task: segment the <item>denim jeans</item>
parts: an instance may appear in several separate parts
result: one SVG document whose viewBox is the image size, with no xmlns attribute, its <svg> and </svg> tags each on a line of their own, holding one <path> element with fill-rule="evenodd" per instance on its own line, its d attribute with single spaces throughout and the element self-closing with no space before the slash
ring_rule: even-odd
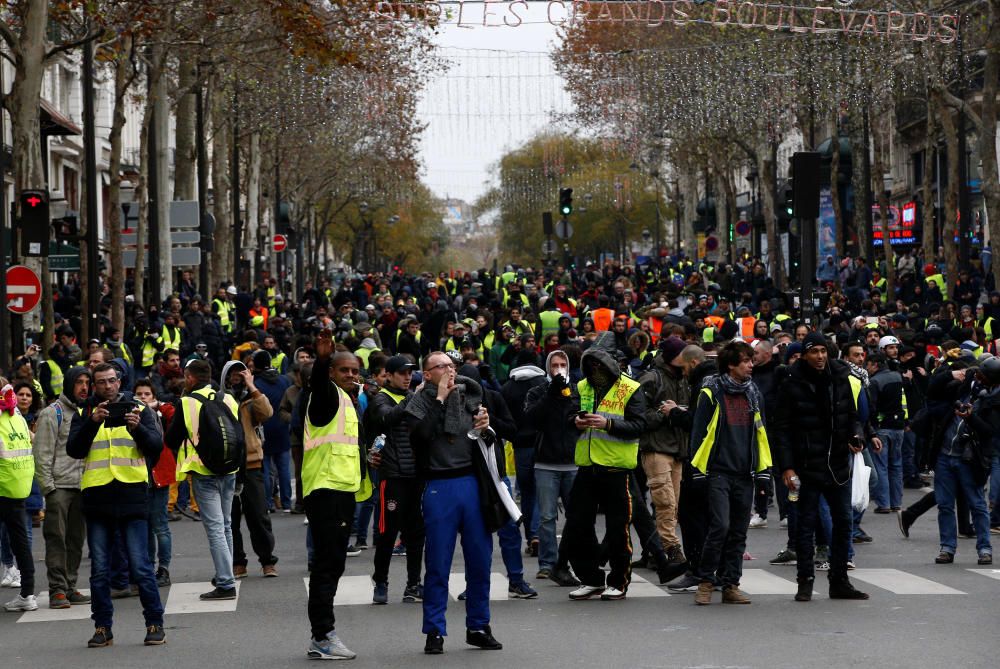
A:
<svg viewBox="0 0 1000 669">
<path fill-rule="evenodd" d="M 903 450 L 904 434 L 903 430 L 883 429 L 878 431 L 878 435 L 882 442 L 883 446 L 879 452 L 873 454 L 873 459 L 878 475 L 878 480 L 874 492 L 874 500 L 877 508 L 901 508 L 902 504 L 903 480 Z"/>
<path fill-rule="evenodd" d="M 508 579 L 511 584 L 517 584 L 523 582 L 523 562 L 521 554 L 521 541 L 520 532 L 517 525 L 514 521 L 509 521 L 497 531 L 498 541 L 501 552 L 501 556 L 507 572 Z M 506 475 L 503 479 L 508 491 L 512 491 L 509 479 Z"/>
<path fill-rule="evenodd" d="M 220 476 L 209 476 L 194 474 L 192 480 L 195 493 L 199 501 L 201 517 L 208 539 L 209 547 L 215 570 L 216 587 L 223 589 L 235 588 L 235 578 L 233 570 L 233 543 L 231 527 L 231 511 L 235 488 L 235 474 Z"/>
<path fill-rule="evenodd" d="M 169 486 L 159 488 L 153 488 L 148 491 L 147 506 L 149 531 L 148 544 L 148 551 L 151 564 L 155 566 L 159 556 L 159 567 L 169 569 L 171 561 L 172 549 L 172 536 L 167 516 L 167 503 L 169 496 Z"/>
<path fill-rule="evenodd" d="M 938 457 L 934 476 L 935 500 L 939 510 L 938 521 L 941 551 L 955 554 L 957 547 L 957 525 L 955 511 L 955 499 L 958 494 L 962 494 L 968 501 L 977 538 L 977 552 L 992 552 L 990 540 L 989 517 L 983 487 L 975 483 L 970 466 L 963 462 L 960 457 L 941 453 Z"/>
<path fill-rule="evenodd" d="M 919 471 L 917 463 L 917 435 L 911 429 L 904 432 L 902 459 L 903 478 L 904 482 L 914 482 L 919 481 Z"/>
<path fill-rule="evenodd" d="M 10 537 L 4 524 L 0 522 L 0 563 L 7 567 L 12 567 L 15 563 L 15 557 L 12 548 Z M 25 511 L 26 522 L 27 540 L 30 549 L 32 542 L 32 513 Z"/>
<path fill-rule="evenodd" d="M 535 453 L 533 448 L 514 448 L 516 469 L 517 487 L 521 494 L 520 507 L 522 511 L 525 540 L 529 542 L 538 536 L 538 515 L 536 501 L 536 488 L 534 464 Z"/>
<path fill-rule="evenodd" d="M 16 562 L 21 573 L 21 596 L 34 595 L 34 580 L 35 572 L 30 543 L 31 514 L 25 510 L 25 500 L 0 497 L 0 529 L 4 529 L 8 544 L 7 549 L 11 554 L 11 563 L 16 556 Z"/>
<path fill-rule="evenodd" d="M 538 529 L 539 547 L 538 565 L 540 569 L 554 570 L 557 566 L 558 554 L 557 526 L 558 502 L 561 498 L 564 508 L 564 513 L 568 511 L 570 495 L 576 474 L 576 470 L 568 471 L 541 469 L 536 467 L 534 471 L 537 495 L 537 505 L 539 513 Z"/>
<path fill-rule="evenodd" d="M 992 462 L 989 489 L 989 500 L 992 507 L 990 518 L 990 523 L 991 527 L 1000 527 L 1000 454 L 994 454 Z"/>
<path fill-rule="evenodd" d="M 148 523 L 144 518 L 130 519 L 111 518 L 102 516 L 87 516 L 87 533 L 91 562 L 91 574 L 90 581 L 92 618 L 96 627 L 112 627 L 114 610 L 111 598 L 111 557 L 116 534 L 122 536 L 127 551 L 131 579 L 138 587 L 146 626 L 163 624 L 163 608 L 148 551 Z"/>
<path fill-rule="evenodd" d="M 289 449 L 278 453 L 264 454 L 262 465 L 268 509 L 274 511 L 273 491 L 276 482 L 282 509 L 291 509 L 292 505 L 291 482 L 291 458 Z"/>
</svg>

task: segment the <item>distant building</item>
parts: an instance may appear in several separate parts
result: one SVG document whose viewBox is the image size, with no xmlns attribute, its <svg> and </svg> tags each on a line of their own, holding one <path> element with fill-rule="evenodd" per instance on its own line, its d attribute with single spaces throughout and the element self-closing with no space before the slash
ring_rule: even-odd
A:
<svg viewBox="0 0 1000 669">
<path fill-rule="evenodd" d="M 452 198 L 445 198 L 438 201 L 437 208 L 441 214 L 443 222 L 452 240 L 457 241 L 465 240 L 476 231 L 476 223 L 471 205 L 464 200 Z"/>
</svg>

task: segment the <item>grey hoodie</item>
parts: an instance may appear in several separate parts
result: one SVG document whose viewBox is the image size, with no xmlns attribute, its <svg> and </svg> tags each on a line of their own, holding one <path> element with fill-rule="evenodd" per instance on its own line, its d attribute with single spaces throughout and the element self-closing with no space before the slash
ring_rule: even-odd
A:
<svg viewBox="0 0 1000 669">
<path fill-rule="evenodd" d="M 72 397 L 73 388 L 78 378 L 84 374 L 91 375 L 85 367 L 73 366 L 66 371 L 64 381 L 64 390 L 58 399 L 39 413 L 36 424 L 36 430 L 33 440 L 33 454 L 35 462 L 35 477 L 44 496 L 58 488 L 79 490 L 85 461 L 67 456 L 66 447 L 72 421 L 77 412 L 77 406 Z"/>
</svg>

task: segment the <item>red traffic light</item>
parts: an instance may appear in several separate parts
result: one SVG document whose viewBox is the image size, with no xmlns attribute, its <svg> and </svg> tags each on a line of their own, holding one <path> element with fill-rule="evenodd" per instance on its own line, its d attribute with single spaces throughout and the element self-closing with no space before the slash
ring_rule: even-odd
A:
<svg viewBox="0 0 1000 669">
<path fill-rule="evenodd" d="M 33 208 L 41 204 L 42 200 L 35 195 L 31 195 L 31 196 L 27 198 L 26 202 Z"/>
</svg>

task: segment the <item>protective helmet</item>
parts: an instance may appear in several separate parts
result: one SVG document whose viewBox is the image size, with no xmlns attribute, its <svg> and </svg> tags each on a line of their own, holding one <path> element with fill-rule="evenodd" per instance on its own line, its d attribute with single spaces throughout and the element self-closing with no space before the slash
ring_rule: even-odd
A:
<svg viewBox="0 0 1000 669">
<path fill-rule="evenodd" d="M 979 369 L 988 384 L 992 386 L 1000 384 L 1000 359 L 994 357 L 983 362 L 979 365 Z"/>
<path fill-rule="evenodd" d="M 894 336 L 883 336 L 879 341 L 879 350 L 884 350 L 888 346 L 893 345 L 900 346 L 900 341 Z"/>
</svg>

